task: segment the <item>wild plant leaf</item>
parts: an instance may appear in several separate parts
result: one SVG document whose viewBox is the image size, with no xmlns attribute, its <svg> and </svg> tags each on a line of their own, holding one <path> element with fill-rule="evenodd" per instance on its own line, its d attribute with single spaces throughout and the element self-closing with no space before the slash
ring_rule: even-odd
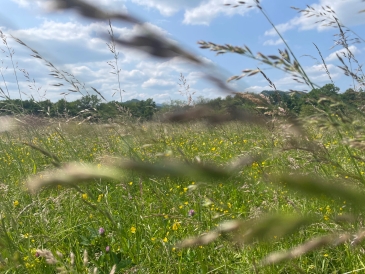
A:
<svg viewBox="0 0 365 274">
<path fill-rule="evenodd" d="M 215 113 L 214 109 L 207 107 L 201 106 L 197 106 L 190 109 L 176 111 L 170 114 L 165 115 L 163 122 L 184 123 L 200 120 L 204 120 L 211 124 L 218 124 L 231 121 L 240 121 L 245 123 L 256 124 L 264 124 L 265 122 L 262 117 L 244 110 L 232 110 L 230 114 L 219 114 Z"/>
<path fill-rule="evenodd" d="M 59 158 L 54 154 L 48 151 L 33 144 L 24 142 L 22 143 L 40 152 L 44 155 L 54 160 L 52 163 L 57 167 L 60 167 L 61 162 Z"/>
<path fill-rule="evenodd" d="M 79 0 L 56 0 L 54 8 L 60 10 L 69 9 L 73 9 L 79 12 L 82 16 L 97 19 L 103 20 L 110 19 L 116 19 L 130 23 L 138 24 L 141 22 L 137 19 L 127 14 L 117 13 L 109 13 L 105 12 L 93 5 L 83 1 Z"/>
<path fill-rule="evenodd" d="M 304 226 L 309 225 L 316 221 L 318 219 L 313 216 L 307 216 L 278 214 L 276 215 L 271 215 L 263 216 L 256 220 L 251 220 L 245 221 L 241 227 L 240 233 L 235 235 L 235 239 L 239 242 L 248 243 L 252 243 L 258 240 L 272 241 L 278 238 L 284 237 L 293 233 L 297 231 Z"/>
<path fill-rule="evenodd" d="M 61 168 L 54 170 L 48 171 L 41 174 L 34 175 L 28 179 L 26 184 L 28 189 L 31 193 L 35 193 L 39 191 L 44 187 L 56 187 L 57 185 L 70 186 L 74 186 L 83 183 L 88 182 L 92 182 L 96 179 L 112 179 L 116 180 L 120 179 L 122 174 L 120 170 L 115 168 L 106 167 L 100 168 L 96 165 L 86 164 L 73 163 L 69 163 Z"/>
<path fill-rule="evenodd" d="M 320 237 L 312 239 L 287 251 L 274 252 L 269 255 L 260 262 L 262 266 L 273 264 L 277 264 L 283 261 L 292 259 L 297 258 L 309 252 L 328 246 L 335 246 L 343 243 L 349 240 L 351 235 L 347 233 L 339 235 L 335 234 L 327 235 Z"/>
<path fill-rule="evenodd" d="M 156 57 L 165 58 L 170 58 L 179 56 L 187 59 L 197 64 L 201 64 L 201 61 L 191 54 L 190 54 L 183 50 L 179 47 L 171 43 L 159 36 L 151 33 L 144 35 L 137 35 L 133 37 L 133 38 L 129 40 L 115 39 L 115 42 L 121 45 L 133 48 L 136 48 L 149 54 Z"/>
<path fill-rule="evenodd" d="M 226 170 L 220 167 L 216 166 L 212 164 L 188 164 L 171 160 L 167 161 L 163 161 L 156 163 L 151 163 L 131 161 L 118 161 L 114 161 L 115 166 L 125 169 L 132 170 L 145 173 L 149 175 L 164 176 L 168 175 L 170 176 L 183 177 L 187 176 L 191 178 L 210 179 L 221 179 L 230 177 L 232 174 Z"/>
<path fill-rule="evenodd" d="M 281 58 L 275 55 L 268 55 L 269 58 L 275 60 L 280 60 Z"/>
<path fill-rule="evenodd" d="M 182 241 L 176 245 L 176 248 L 186 248 L 193 247 L 201 245 L 205 245 L 209 244 L 217 239 L 221 236 L 225 234 L 230 232 L 234 232 L 240 228 L 242 224 L 242 220 L 233 220 L 235 221 L 230 221 L 220 224 L 218 228 L 217 229 L 201 235 L 200 236 L 188 238 Z"/>
<path fill-rule="evenodd" d="M 263 216 L 257 219 L 244 221 L 240 220 L 231 221 L 220 224 L 217 229 L 196 237 L 186 239 L 177 244 L 177 248 L 185 248 L 208 244 L 223 236 L 241 244 L 252 244 L 257 241 L 272 241 L 278 238 L 284 237 L 297 231 L 304 226 L 312 224 L 317 218 L 310 216 L 287 215 L 280 214 L 276 215 Z"/>
<path fill-rule="evenodd" d="M 16 128 L 16 120 L 12 118 L 6 117 L 0 117 L 0 132 L 3 132 L 12 130 Z"/>
<path fill-rule="evenodd" d="M 341 181 L 337 180 L 326 181 L 316 176 L 290 175 L 292 176 L 284 176 L 278 179 L 277 182 L 286 186 L 287 187 L 301 192 L 307 194 L 320 197 L 323 196 L 331 197 L 342 201 L 346 201 L 350 203 L 359 209 L 363 209 L 365 205 L 365 194 L 361 190 L 354 187 L 350 185 L 344 185 Z"/>
<path fill-rule="evenodd" d="M 247 75 L 248 76 L 252 76 L 260 72 L 260 70 L 254 70 Z"/>
</svg>

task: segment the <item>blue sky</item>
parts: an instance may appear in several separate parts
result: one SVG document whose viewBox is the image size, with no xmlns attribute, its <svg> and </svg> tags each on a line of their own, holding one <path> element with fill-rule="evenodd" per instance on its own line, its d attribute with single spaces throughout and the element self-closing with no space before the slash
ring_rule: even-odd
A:
<svg viewBox="0 0 365 274">
<path fill-rule="evenodd" d="M 55 101 L 65 97 L 64 93 L 71 87 L 66 84 L 60 87 L 51 86 L 60 81 L 49 75 L 50 71 L 43 61 L 29 56 L 32 52 L 14 41 L 9 35 L 19 38 L 58 68 L 72 73 L 80 82 L 85 83 L 85 88 L 92 94 L 91 86 L 96 88 L 109 100 L 120 100 L 119 93 L 114 94 L 118 84 L 116 76 L 107 62 L 113 60 L 113 54 L 107 49 L 105 37 L 108 33 L 108 26 L 107 22 L 81 18 L 75 11 L 49 12 L 50 0 L 2 0 L 0 12 L 0 28 L 5 35 L 9 46 L 15 51 L 13 58 L 17 68 L 18 81 L 23 99 L 33 97 L 37 100 L 48 99 Z M 223 5 L 229 3 L 234 4 L 238 1 L 226 0 L 101 0 L 97 1 L 87 0 L 105 10 L 118 11 L 138 16 L 150 29 L 183 46 L 210 64 L 214 64 L 226 80 L 231 76 L 241 74 L 242 70 L 261 68 L 279 90 L 308 90 L 309 88 L 293 81 L 291 76 L 259 63 L 244 56 L 229 53 L 218 56 L 213 52 L 199 48 L 197 41 L 203 40 L 221 44 L 227 43 L 236 46 L 246 45 L 255 53 L 260 52 L 266 55 L 278 55 L 278 49 L 285 49 L 284 45 L 262 14 L 255 8 L 249 9 L 245 7 L 234 8 Z M 365 13 L 357 13 L 365 8 L 365 3 L 361 0 L 317 0 L 313 1 L 291 0 L 261 0 L 261 4 L 294 52 L 312 81 L 320 86 L 330 82 L 313 42 L 321 51 L 335 84 L 344 91 L 353 85 L 352 80 L 341 73 L 336 54 L 342 47 L 333 47 L 337 29 L 324 27 L 315 23 L 319 19 L 314 17 L 308 18 L 289 7 L 293 6 L 304 9 L 307 4 L 316 8 L 327 5 L 336 11 L 337 16 L 343 24 L 365 39 Z M 129 48 L 118 47 L 119 55 L 120 81 L 123 92 L 123 100 L 152 98 L 159 103 L 177 99 L 184 100 L 179 91 L 178 81 L 181 72 L 184 75 L 195 97 L 213 98 L 227 95 L 202 78 L 200 69 L 179 58 L 164 60 L 149 57 L 145 54 Z M 19 98 L 19 93 L 17 84 L 6 47 L 0 43 L 1 74 L 0 87 L 9 92 L 12 98 Z M 270 88 L 262 75 L 258 74 L 230 84 L 238 92 L 248 91 L 257 92 Z M 141 32 L 141 27 L 112 22 L 115 36 L 123 40 Z M 365 55 L 365 44 L 352 44 L 350 48 L 362 65 Z M 30 88 L 26 78 L 19 69 L 25 69 L 29 74 L 30 80 L 36 83 Z M 69 101 L 79 98 L 81 94 L 73 93 L 66 96 Z"/>
</svg>

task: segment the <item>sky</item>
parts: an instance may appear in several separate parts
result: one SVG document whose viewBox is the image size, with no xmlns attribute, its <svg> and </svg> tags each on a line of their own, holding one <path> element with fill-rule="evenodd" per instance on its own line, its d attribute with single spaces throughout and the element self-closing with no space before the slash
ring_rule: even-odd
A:
<svg viewBox="0 0 365 274">
<path fill-rule="evenodd" d="M 72 10 L 55 11 L 49 8 L 54 1 L 48 0 L 1 0 L 0 19 L 0 29 L 9 49 L 4 43 L 0 43 L 0 88 L 13 99 L 17 98 L 56 101 L 63 98 L 72 101 L 81 97 L 80 93 L 67 91 L 73 87 L 62 80 L 55 78 L 44 60 L 49 61 L 58 69 L 72 74 L 82 85 L 81 94 L 96 94 L 92 87 L 98 90 L 106 100 L 124 101 L 134 99 L 145 100 L 151 97 L 156 103 L 170 102 L 174 100 L 187 100 L 179 85 L 182 74 L 195 101 L 198 97 L 209 98 L 224 97 L 229 94 L 205 79 L 201 68 L 182 58 L 157 59 L 135 49 L 117 46 L 119 78 L 110 64 L 115 65 L 115 58 L 107 46 L 109 25 L 107 21 L 84 18 Z M 243 70 L 260 68 L 275 85 L 278 90 L 311 90 L 311 88 L 293 80 L 291 75 L 239 54 L 231 53 L 217 55 L 208 49 L 201 49 L 197 42 L 204 41 L 241 47 L 248 46 L 255 55 L 259 52 L 266 55 L 278 55 L 278 49 L 283 50 L 287 47 L 258 8 L 243 6 L 235 8 L 224 4 L 236 4 L 237 0 L 176 0 L 172 1 L 160 0 L 84 0 L 104 10 L 136 16 L 143 21 L 145 26 L 172 42 L 181 46 L 215 69 L 209 73 L 215 73 L 225 80 L 234 75 L 241 75 Z M 365 13 L 358 12 L 365 9 L 365 2 L 361 0 L 261 0 L 260 4 L 293 52 L 309 77 L 317 86 L 322 86 L 330 82 L 319 54 L 314 44 L 318 47 L 325 62 L 332 79 L 342 92 L 354 86 L 352 79 L 344 75 L 338 65 L 342 65 L 335 54 L 343 52 L 343 48 L 335 43 L 338 30 L 315 22 L 324 18 L 307 17 L 290 7 L 297 7 L 304 10 L 308 5 L 318 10 L 327 5 L 335 11 L 340 22 L 365 40 Z M 230 87 L 238 92 L 259 92 L 272 89 L 266 79 L 259 73 L 253 76 L 230 82 Z M 111 20 L 114 37 L 121 39 L 127 39 L 142 33 L 143 29 L 139 26 Z M 365 43 L 350 44 L 350 49 L 361 65 L 365 56 Z M 15 41 L 12 37 L 16 37 L 38 52 L 42 59 L 32 57 L 33 52 Z M 354 33 L 348 33 L 349 38 L 354 38 Z M 63 86 L 54 86 L 61 82 Z M 351 64 L 355 69 L 357 64 Z M 10 59 L 9 48 L 12 55 Z"/>
</svg>

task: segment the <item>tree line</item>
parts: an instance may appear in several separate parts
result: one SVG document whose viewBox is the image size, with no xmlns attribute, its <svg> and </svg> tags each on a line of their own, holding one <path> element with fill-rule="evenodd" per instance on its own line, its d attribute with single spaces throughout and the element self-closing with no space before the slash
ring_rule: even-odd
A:
<svg viewBox="0 0 365 274">
<path fill-rule="evenodd" d="M 11 115 L 19 113 L 38 116 L 71 118 L 78 117 L 84 119 L 91 119 L 94 121 L 104 121 L 121 117 L 128 117 L 145 121 L 152 119 L 157 112 L 162 113 L 172 111 L 178 109 L 184 109 L 196 106 L 206 106 L 218 113 L 227 113 L 235 111 L 239 109 L 258 109 L 269 110 L 274 107 L 280 107 L 286 111 L 294 115 L 310 115 L 320 99 L 324 98 L 338 103 L 338 107 L 343 109 L 354 109 L 361 110 L 365 104 L 365 93 L 362 91 L 356 91 L 350 88 L 340 94 L 340 89 L 333 84 L 327 84 L 320 88 L 314 89 L 307 93 L 296 91 L 292 91 L 288 92 L 275 90 L 264 90 L 260 94 L 246 93 L 231 95 L 224 98 L 219 97 L 214 99 L 205 99 L 201 97 L 196 100 L 193 105 L 176 100 L 162 105 L 157 105 L 152 98 L 144 100 L 133 99 L 129 101 L 123 102 L 112 101 L 103 103 L 97 95 L 88 95 L 74 101 L 69 102 L 64 99 L 54 102 L 47 100 L 41 101 L 12 99 L 0 101 L 0 115 Z"/>
<path fill-rule="evenodd" d="M 228 96 L 224 99 L 220 98 L 205 101 L 204 104 L 218 111 L 234 111 L 238 109 L 261 109 L 265 112 L 268 112 L 273 109 L 280 107 L 287 113 L 297 116 L 307 116 L 313 114 L 314 109 L 325 99 L 329 105 L 336 105 L 337 109 L 349 112 L 358 111 L 362 111 L 365 105 L 365 93 L 361 90 L 357 91 L 351 88 L 340 94 L 340 89 L 333 84 L 327 84 L 322 87 L 314 89 L 309 92 L 295 91 L 265 90 L 258 94 L 249 93 L 237 94 L 234 96 Z"/>
<path fill-rule="evenodd" d="M 22 114 L 56 118 L 73 118 L 90 119 L 94 121 L 103 121 L 120 117 L 132 117 L 150 121 L 157 110 L 156 104 L 151 98 L 144 100 L 137 100 L 135 99 L 121 103 L 116 101 L 104 102 L 96 95 L 87 95 L 77 100 L 69 102 L 64 99 L 54 102 L 47 100 L 42 101 L 13 99 L 0 101 L 0 111 L 1 115 L 11 115 L 20 113 Z"/>
</svg>

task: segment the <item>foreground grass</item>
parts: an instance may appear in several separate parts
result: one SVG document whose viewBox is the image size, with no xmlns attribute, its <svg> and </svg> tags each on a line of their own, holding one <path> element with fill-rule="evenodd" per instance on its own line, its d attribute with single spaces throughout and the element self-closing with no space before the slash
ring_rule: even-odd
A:
<svg viewBox="0 0 365 274">
<path fill-rule="evenodd" d="M 328 178 L 341 179 L 346 182 L 356 184 L 345 172 L 354 172 L 350 157 L 346 156 L 342 142 L 333 131 L 309 128 L 310 138 L 324 146 L 327 156 L 340 164 L 341 170 L 331 162 L 319 161 L 318 155 L 297 149 L 286 150 L 287 135 L 278 124 L 262 126 L 248 125 L 234 122 L 214 127 L 199 123 L 179 125 L 151 123 L 136 125 L 74 125 L 58 123 L 20 129 L 2 134 L 0 139 L 1 221 L 0 236 L 2 269 L 8 273 L 54 273 L 55 269 L 69 273 L 90 273 L 96 267 L 99 273 L 109 273 L 113 266 L 117 265 L 116 273 L 338 273 L 364 268 L 361 249 L 351 247 L 350 243 L 313 252 L 287 263 L 258 268 L 258 261 L 271 252 L 291 248 L 309 239 L 326 233 L 360 228 L 363 222 L 360 218 L 351 223 L 337 223 L 333 216 L 344 214 L 350 210 L 349 201 L 340 201 L 327 198 L 309 198 L 274 184 L 270 176 L 282 173 L 315 173 Z M 203 181 L 189 177 L 155 176 L 133 171 L 125 171 L 118 181 L 99 180 L 73 188 L 58 186 L 33 195 L 28 193 L 24 182 L 29 175 L 43 176 L 42 171 L 52 169 L 52 159 L 23 143 L 29 143 L 53 153 L 63 163 L 71 162 L 94 163 L 101 169 L 114 157 L 123 157 L 140 161 L 157 162 L 163 159 L 178 159 L 183 162 L 212 162 L 219 166 L 248 153 L 265 156 L 241 169 L 225 180 L 214 179 Z M 298 214 L 313 214 L 318 217 L 318 222 L 295 233 L 289 237 L 281 238 L 274 235 L 267 241 L 249 245 L 232 244 L 227 237 L 209 245 L 186 249 L 176 249 L 175 245 L 183 239 L 215 229 L 222 221 L 240 219 L 253 219 L 276 211 Z M 55 257 L 54 265 L 46 261 L 37 250 L 50 249 Z M 344 137 L 351 137 L 353 133 L 348 129 Z M 362 173 L 365 162 L 358 160 Z M 358 158 L 362 154 L 356 150 Z"/>
</svg>

